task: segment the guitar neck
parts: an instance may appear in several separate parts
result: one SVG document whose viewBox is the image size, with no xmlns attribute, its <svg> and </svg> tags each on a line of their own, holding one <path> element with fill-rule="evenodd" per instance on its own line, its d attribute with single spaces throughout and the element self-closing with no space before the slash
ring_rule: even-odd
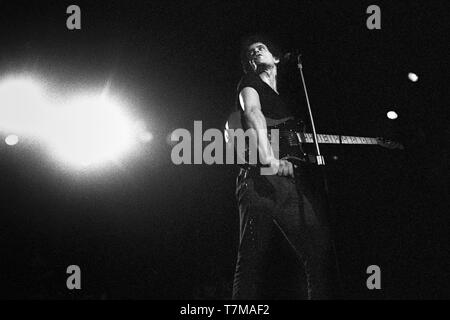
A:
<svg viewBox="0 0 450 320">
<path fill-rule="evenodd" d="M 378 144 L 377 138 L 367 137 L 349 136 L 339 135 L 317 134 L 318 143 L 323 144 L 357 144 L 374 145 Z M 297 133 L 299 140 L 303 143 L 313 143 L 313 137 L 312 133 Z"/>
</svg>

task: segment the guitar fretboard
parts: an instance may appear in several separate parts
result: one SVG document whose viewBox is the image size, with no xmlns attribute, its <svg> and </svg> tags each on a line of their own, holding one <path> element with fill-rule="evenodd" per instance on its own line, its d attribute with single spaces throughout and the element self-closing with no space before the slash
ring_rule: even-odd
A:
<svg viewBox="0 0 450 320">
<path fill-rule="evenodd" d="M 363 144 L 374 145 L 378 144 L 377 138 L 368 137 L 346 136 L 340 135 L 318 134 L 317 137 L 319 143 L 326 144 Z M 312 133 L 307 133 L 303 134 L 297 133 L 298 139 L 303 143 L 313 143 L 313 137 Z"/>
</svg>

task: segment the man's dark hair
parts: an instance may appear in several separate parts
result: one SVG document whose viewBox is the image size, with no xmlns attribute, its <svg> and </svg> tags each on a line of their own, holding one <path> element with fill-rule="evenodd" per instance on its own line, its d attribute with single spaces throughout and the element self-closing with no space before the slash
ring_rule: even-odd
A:
<svg viewBox="0 0 450 320">
<path fill-rule="evenodd" d="M 241 63 L 244 73 L 253 72 L 253 70 L 249 64 L 248 51 L 249 46 L 255 43 L 259 42 L 265 44 L 274 57 L 279 58 L 281 57 L 281 51 L 278 45 L 273 42 L 269 36 L 260 34 L 253 34 L 243 38 L 241 41 L 241 51 L 240 55 Z"/>
</svg>

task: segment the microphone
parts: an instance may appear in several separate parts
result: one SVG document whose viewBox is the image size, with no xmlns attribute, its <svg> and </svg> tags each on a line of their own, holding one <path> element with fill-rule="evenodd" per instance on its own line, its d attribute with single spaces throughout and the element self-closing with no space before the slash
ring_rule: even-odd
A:
<svg viewBox="0 0 450 320">
<path fill-rule="evenodd" d="M 294 49 L 292 50 L 287 52 L 283 54 L 280 62 L 282 63 L 297 62 L 301 55 L 300 50 L 298 49 Z"/>
</svg>

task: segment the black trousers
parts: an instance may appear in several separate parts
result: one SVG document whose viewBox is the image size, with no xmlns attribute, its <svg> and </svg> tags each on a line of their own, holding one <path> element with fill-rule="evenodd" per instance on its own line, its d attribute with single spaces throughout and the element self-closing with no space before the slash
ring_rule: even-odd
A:
<svg viewBox="0 0 450 320">
<path fill-rule="evenodd" d="M 240 239 L 233 288 L 233 299 L 334 299 L 334 288 L 336 280 L 336 271 L 329 226 L 325 208 L 320 176 L 310 164 L 297 170 L 295 179 L 277 176 L 262 176 L 257 168 L 241 169 L 237 181 L 236 195 L 238 201 L 240 217 Z"/>
</svg>

